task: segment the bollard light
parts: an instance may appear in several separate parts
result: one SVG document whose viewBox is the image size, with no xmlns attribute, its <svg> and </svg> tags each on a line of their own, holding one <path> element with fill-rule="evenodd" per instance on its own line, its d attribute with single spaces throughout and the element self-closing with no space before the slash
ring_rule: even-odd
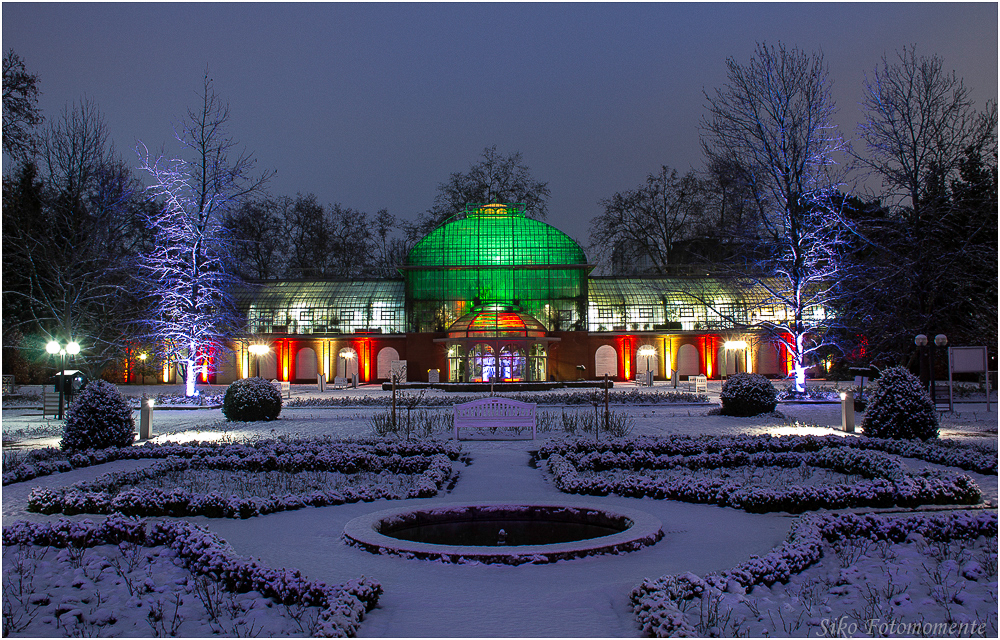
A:
<svg viewBox="0 0 1000 640">
<path fill-rule="evenodd" d="M 140 440 L 149 440 L 151 437 L 153 408 L 155 403 L 154 399 L 147 399 L 145 403 L 141 404 L 140 411 L 140 415 L 139 436 Z"/>
<path fill-rule="evenodd" d="M 842 430 L 847 433 L 855 433 L 855 417 L 854 394 L 850 391 L 840 392 L 842 404 Z"/>
</svg>

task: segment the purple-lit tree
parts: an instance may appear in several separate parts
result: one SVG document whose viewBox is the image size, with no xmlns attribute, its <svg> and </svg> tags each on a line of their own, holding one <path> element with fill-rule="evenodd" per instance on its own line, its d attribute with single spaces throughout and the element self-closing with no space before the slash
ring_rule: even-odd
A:
<svg viewBox="0 0 1000 640">
<path fill-rule="evenodd" d="M 750 196 L 758 212 L 761 227 L 758 243 L 747 252 L 746 261 L 732 267 L 728 275 L 744 288 L 762 293 L 745 313 L 771 334 L 772 340 L 783 345 L 794 362 L 797 390 L 804 390 L 805 369 L 812 354 L 825 349 L 832 337 L 825 311 L 834 304 L 837 288 L 829 286 L 839 278 L 839 258 L 843 230 L 838 213 L 839 195 L 833 173 L 836 157 L 844 145 L 831 119 L 835 108 L 822 55 L 760 44 L 748 65 L 728 59 L 727 85 L 707 96 L 709 112 L 702 125 L 702 142 L 709 162 L 729 166 Z M 759 313 L 773 308 L 775 315 Z"/>
<path fill-rule="evenodd" d="M 206 72 L 199 109 L 188 111 L 186 120 L 174 135 L 186 155 L 167 160 L 162 155 L 153 157 L 141 143 L 138 149 L 142 169 L 153 178 L 148 192 L 163 204 L 147 221 L 155 236 L 154 249 L 141 258 L 141 276 L 148 293 L 150 313 L 146 324 L 149 336 L 160 346 L 164 360 L 175 365 L 185 379 L 187 395 L 194 395 L 197 375 L 201 372 L 207 373 L 211 355 L 227 351 L 227 340 L 238 327 L 239 319 L 232 302 L 231 291 L 236 279 L 227 270 L 227 245 L 222 230 L 222 214 L 262 188 L 270 174 L 252 175 L 256 161 L 250 154 L 236 150 L 236 144 L 226 132 L 230 108 L 218 98 Z"/>
</svg>

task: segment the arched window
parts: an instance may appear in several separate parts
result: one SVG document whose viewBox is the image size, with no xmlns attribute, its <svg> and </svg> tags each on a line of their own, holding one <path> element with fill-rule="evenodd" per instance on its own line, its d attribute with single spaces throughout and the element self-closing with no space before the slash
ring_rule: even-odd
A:
<svg viewBox="0 0 1000 640">
<path fill-rule="evenodd" d="M 469 353 L 469 359 L 470 381 L 479 382 L 488 381 L 496 376 L 496 359 L 494 349 L 490 345 L 481 343 L 473 346 Z"/>
<path fill-rule="evenodd" d="M 607 345 L 603 345 L 597 349 L 595 356 L 595 377 L 601 378 L 606 374 L 612 377 L 616 376 L 618 372 L 617 353 L 613 346 Z"/>
<path fill-rule="evenodd" d="M 295 371 L 295 375 L 297 379 L 314 380 L 317 374 L 317 365 L 318 363 L 316 353 L 312 348 L 306 347 L 298 350 L 296 354 Z"/>
<path fill-rule="evenodd" d="M 378 352 L 377 359 L 376 375 L 378 379 L 389 379 L 391 374 L 391 362 L 394 360 L 399 360 L 399 355 L 397 350 L 391 347 L 385 347 Z"/>
<path fill-rule="evenodd" d="M 524 380 L 525 372 L 526 359 L 523 351 L 514 345 L 505 345 L 501 350 L 500 355 L 498 379 L 506 381 L 519 381 Z"/>
<path fill-rule="evenodd" d="M 699 354 L 697 349 L 694 345 L 688 344 L 684 344 L 678 349 L 677 364 L 677 372 L 679 376 L 685 376 L 698 375 L 701 371 Z"/>
</svg>

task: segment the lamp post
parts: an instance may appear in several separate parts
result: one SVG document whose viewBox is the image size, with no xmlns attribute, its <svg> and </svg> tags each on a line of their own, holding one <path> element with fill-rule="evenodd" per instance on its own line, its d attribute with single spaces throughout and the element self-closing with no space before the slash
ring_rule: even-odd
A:
<svg viewBox="0 0 1000 640">
<path fill-rule="evenodd" d="M 80 351 L 80 345 L 75 341 L 70 341 L 64 347 L 54 340 L 47 343 L 46 348 L 47 353 L 60 356 L 60 370 L 58 375 L 59 397 L 59 406 L 58 419 L 62 420 L 64 416 L 64 386 L 65 382 L 64 378 L 66 355 L 77 355 Z"/>
<path fill-rule="evenodd" d="M 270 347 L 265 344 L 252 344 L 248 347 L 248 351 L 255 356 L 254 360 L 255 364 L 255 376 L 259 376 L 259 360 L 261 356 L 265 355 L 270 351 Z"/>
<path fill-rule="evenodd" d="M 348 378 L 349 371 L 348 364 L 349 361 L 353 361 L 355 354 L 350 351 L 345 351 L 342 353 L 344 360 L 344 367 L 345 379 Z M 353 375 L 351 378 L 352 384 L 356 389 L 356 384 L 353 384 Z"/>
<path fill-rule="evenodd" d="M 928 385 L 929 390 L 932 401 L 936 404 L 936 388 L 934 374 L 934 357 L 935 347 L 940 348 L 945 348 L 949 342 L 945 334 L 938 334 L 934 337 L 933 344 L 929 344 L 928 337 L 924 334 L 918 334 L 914 339 L 914 343 L 920 351 L 921 360 L 920 364 L 922 384 Z"/>
</svg>

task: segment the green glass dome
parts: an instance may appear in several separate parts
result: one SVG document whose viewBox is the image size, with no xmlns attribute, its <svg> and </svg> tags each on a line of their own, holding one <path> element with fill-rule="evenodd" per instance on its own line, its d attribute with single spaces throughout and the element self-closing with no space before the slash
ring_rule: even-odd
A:
<svg viewBox="0 0 1000 640">
<path fill-rule="evenodd" d="M 584 251 L 572 238 L 550 225 L 524 216 L 523 205 L 490 204 L 470 206 L 465 216 L 441 225 L 418 242 L 408 255 L 404 265 L 409 267 L 480 266 L 583 265 L 587 262 Z"/>
</svg>

